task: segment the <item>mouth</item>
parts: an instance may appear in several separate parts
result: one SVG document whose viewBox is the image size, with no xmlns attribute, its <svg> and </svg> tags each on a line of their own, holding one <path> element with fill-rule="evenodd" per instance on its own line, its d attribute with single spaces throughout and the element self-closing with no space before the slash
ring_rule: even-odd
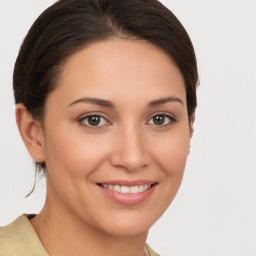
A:
<svg viewBox="0 0 256 256">
<path fill-rule="evenodd" d="M 156 183 L 152 184 L 139 185 L 133 186 L 116 185 L 110 184 L 103 184 L 100 183 L 96 184 L 106 189 L 114 191 L 125 194 L 136 194 L 141 193 L 148 190 L 149 189 L 153 186 L 157 184 Z"/>
<path fill-rule="evenodd" d="M 137 205 L 145 201 L 152 195 L 155 190 L 155 189 L 158 184 L 157 182 L 143 181 L 136 181 L 132 182 L 126 181 L 114 181 L 112 182 L 107 182 L 97 183 L 98 186 L 105 196 L 110 199 L 116 202 L 117 203 L 124 205 L 129 206 Z"/>
</svg>

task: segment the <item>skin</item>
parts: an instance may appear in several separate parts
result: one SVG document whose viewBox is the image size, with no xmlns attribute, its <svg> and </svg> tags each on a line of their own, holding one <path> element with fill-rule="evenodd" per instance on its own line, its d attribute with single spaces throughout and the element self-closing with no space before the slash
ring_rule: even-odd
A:
<svg viewBox="0 0 256 256">
<path fill-rule="evenodd" d="M 22 137 L 33 159 L 40 162 L 45 160 L 47 167 L 47 193 L 45 205 L 42 210 L 31 222 L 49 254 L 57 256 L 62 255 L 112 255 L 144 255 L 144 247 L 149 228 L 163 214 L 174 198 L 181 184 L 186 161 L 189 152 L 192 129 L 187 113 L 185 85 L 181 73 L 168 55 L 146 41 L 136 40 L 111 39 L 107 41 L 97 42 L 71 56 L 64 66 L 59 86 L 46 99 L 46 113 L 43 123 L 33 120 L 22 103 L 16 106 L 17 123 Z M 152 180 L 156 182 L 155 190 L 149 198 L 140 204 L 131 206 L 123 205 L 108 198 L 103 194 L 97 183 L 101 181 L 120 180 L 145 180 Z M 91 102 L 73 102 L 87 97 L 109 100 L 115 107 L 101 106 Z M 100 125 L 96 127 L 88 127 L 88 119 L 80 119 L 89 114 L 103 115 Z M 158 114 L 165 115 L 163 124 L 156 124 L 153 117 Z M 150 102 L 169 97 L 176 99 L 149 106 Z"/>
</svg>

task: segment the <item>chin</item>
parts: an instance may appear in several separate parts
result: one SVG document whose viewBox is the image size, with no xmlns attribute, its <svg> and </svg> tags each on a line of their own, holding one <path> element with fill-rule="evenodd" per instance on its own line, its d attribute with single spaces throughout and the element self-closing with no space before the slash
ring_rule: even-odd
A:
<svg viewBox="0 0 256 256">
<path fill-rule="evenodd" d="M 140 214 L 140 213 L 133 210 L 133 212 L 129 212 L 128 214 L 117 214 L 119 215 L 111 218 L 112 217 L 110 217 L 100 225 L 105 231 L 105 232 L 115 236 L 136 236 L 144 234 L 147 234 L 150 227 L 155 223 L 156 219 L 151 217 L 149 213 Z"/>
<path fill-rule="evenodd" d="M 136 226 L 135 224 L 129 225 L 126 223 L 117 223 L 113 225 L 111 226 L 113 227 L 106 229 L 107 233 L 112 235 L 115 236 L 121 237 L 138 236 L 143 234 L 147 234 L 150 227 L 151 226 L 145 225 L 138 225 L 138 222 Z"/>
</svg>

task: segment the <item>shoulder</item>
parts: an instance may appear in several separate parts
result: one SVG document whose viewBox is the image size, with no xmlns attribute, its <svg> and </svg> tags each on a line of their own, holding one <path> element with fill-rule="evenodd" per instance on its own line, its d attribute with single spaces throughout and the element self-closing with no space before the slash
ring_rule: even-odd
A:
<svg viewBox="0 0 256 256">
<path fill-rule="evenodd" d="M 8 225 L 3 227 L 0 227 L 0 256 L 12 255 L 16 255 L 19 249 L 22 254 L 22 248 L 18 248 L 20 247 L 20 241 L 19 237 L 20 237 L 22 231 L 20 228 L 20 223 L 22 220 L 22 216 L 21 216 L 15 220 L 15 221 Z"/>
<path fill-rule="evenodd" d="M 14 221 L 8 225 L 0 228 L 0 256 L 28 256 L 33 255 L 44 256 L 48 256 L 31 224 L 26 216 L 27 215 L 22 215 Z"/>
<path fill-rule="evenodd" d="M 160 255 L 153 251 L 147 243 L 146 246 L 146 247 L 148 251 L 150 256 L 160 256 Z"/>
</svg>

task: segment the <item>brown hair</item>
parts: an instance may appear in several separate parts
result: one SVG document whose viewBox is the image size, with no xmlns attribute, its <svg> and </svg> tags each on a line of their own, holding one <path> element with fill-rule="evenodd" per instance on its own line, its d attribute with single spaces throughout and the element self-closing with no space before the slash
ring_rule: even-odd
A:
<svg viewBox="0 0 256 256">
<path fill-rule="evenodd" d="M 157 0 L 60 0 L 47 9 L 39 16 L 30 29 L 22 44 L 19 54 L 16 61 L 13 77 L 13 85 L 16 104 L 23 103 L 34 119 L 43 120 L 46 99 L 48 94 L 56 88 L 59 76 L 63 65 L 66 59 L 87 45 L 94 42 L 104 40 L 113 37 L 133 39 L 144 39 L 158 47 L 167 53 L 177 65 L 183 76 L 185 82 L 187 102 L 187 107 L 188 117 L 191 118 L 197 105 L 196 90 L 198 79 L 197 63 L 192 43 L 186 31 L 174 14 Z M 46 166 L 45 163 L 36 163 L 37 170 L 45 170 Z"/>
</svg>

